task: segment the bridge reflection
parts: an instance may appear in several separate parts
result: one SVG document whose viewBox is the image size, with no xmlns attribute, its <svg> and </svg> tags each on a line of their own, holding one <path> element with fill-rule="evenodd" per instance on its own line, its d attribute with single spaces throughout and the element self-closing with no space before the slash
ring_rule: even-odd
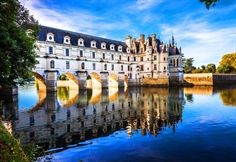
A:
<svg viewBox="0 0 236 162">
<path fill-rule="evenodd" d="M 106 136 L 118 130 L 123 129 L 127 130 L 127 135 L 131 137 L 136 133 L 139 133 L 144 136 L 148 134 L 154 136 L 158 136 L 159 132 L 164 129 L 169 128 L 175 131 L 177 123 L 182 121 L 183 89 L 150 88 L 139 88 L 119 89 L 115 88 L 109 89 L 104 89 L 101 91 L 92 90 L 92 91 L 85 90 L 76 95 L 70 92 L 70 88 L 64 88 L 60 87 L 61 89 L 54 93 L 46 93 L 46 97 L 44 105 L 40 104 L 41 109 L 39 108 L 34 108 L 25 112 L 19 112 L 19 118 L 13 122 L 13 133 L 15 137 L 20 137 L 22 131 L 25 135 L 21 137 L 21 143 L 27 143 L 33 140 L 39 145 L 42 145 L 46 149 L 57 147 L 66 147 L 70 144 L 77 144 L 82 141 L 93 138 L 102 136 Z"/>
</svg>

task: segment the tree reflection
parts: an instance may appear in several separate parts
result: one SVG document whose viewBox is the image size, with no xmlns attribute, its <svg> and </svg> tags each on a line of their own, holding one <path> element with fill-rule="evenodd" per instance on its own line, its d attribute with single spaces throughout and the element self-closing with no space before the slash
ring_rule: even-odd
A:
<svg viewBox="0 0 236 162">
<path fill-rule="evenodd" d="M 231 89 L 233 90 L 225 90 L 220 92 L 220 96 L 222 101 L 224 105 L 231 106 L 236 106 L 236 89 Z"/>
<path fill-rule="evenodd" d="M 58 87 L 57 90 L 57 96 L 59 100 L 63 101 L 67 101 L 69 98 L 69 92 L 70 88 L 68 87 Z"/>
<path fill-rule="evenodd" d="M 191 94 L 185 94 L 185 97 L 188 102 L 192 103 L 193 101 L 193 95 Z"/>
</svg>

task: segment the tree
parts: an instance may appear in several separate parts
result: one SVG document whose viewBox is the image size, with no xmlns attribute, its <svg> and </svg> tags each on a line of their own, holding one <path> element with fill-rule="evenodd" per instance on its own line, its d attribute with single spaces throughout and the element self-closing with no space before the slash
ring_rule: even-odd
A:
<svg viewBox="0 0 236 162">
<path fill-rule="evenodd" d="M 222 73 L 236 73 L 236 52 L 229 54 L 222 55 L 224 56 L 222 58 L 217 69 L 217 72 Z"/>
<path fill-rule="evenodd" d="M 39 29 L 38 22 L 34 20 L 33 16 L 29 16 L 29 11 L 20 4 L 18 0 L 1 0 L 0 5 L 1 5 L 0 10 L 0 45 L 1 43 L 0 52 L 0 58 L 1 62 L 0 67 L 0 86 L 4 87 L 15 86 L 17 83 L 17 79 L 21 78 L 23 80 L 22 84 L 30 80 L 31 76 L 29 72 L 34 68 L 36 63 L 37 63 L 35 51 L 36 47 L 35 42 L 37 33 Z M 25 31 L 28 27 L 34 30 L 32 35 L 28 36 Z"/>
<path fill-rule="evenodd" d="M 186 58 L 188 59 L 184 60 L 183 64 L 184 72 L 187 73 L 191 73 L 192 71 L 192 70 L 196 69 L 193 65 L 194 59 L 192 58 Z"/>
<path fill-rule="evenodd" d="M 207 65 L 205 69 L 205 72 L 210 73 L 215 73 L 216 72 L 216 68 L 215 64 L 211 63 Z"/>
<path fill-rule="evenodd" d="M 220 1 L 218 0 L 200 0 L 200 2 L 204 2 L 206 6 L 207 9 L 209 9 L 212 4 L 213 7 L 217 4 L 215 3 Z"/>
</svg>

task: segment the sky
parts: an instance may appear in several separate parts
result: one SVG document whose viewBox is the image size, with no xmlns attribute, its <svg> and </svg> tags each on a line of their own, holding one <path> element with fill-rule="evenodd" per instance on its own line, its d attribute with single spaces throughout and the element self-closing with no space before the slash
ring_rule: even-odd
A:
<svg viewBox="0 0 236 162">
<path fill-rule="evenodd" d="M 221 59 L 224 54 L 231 53 L 236 51 L 236 0 L 222 0 L 208 10 L 204 3 L 200 3 L 199 0 L 19 0 L 39 22 L 42 25 L 101 37 L 125 42 L 126 35 L 129 35 L 133 38 L 139 39 L 140 34 L 145 34 L 145 38 L 152 34 L 156 34 L 164 43 L 168 43 L 173 34 L 177 47 L 181 47 L 184 54 L 184 58 L 194 58 L 193 66 L 199 67 L 213 62 L 217 67 Z"/>
</svg>

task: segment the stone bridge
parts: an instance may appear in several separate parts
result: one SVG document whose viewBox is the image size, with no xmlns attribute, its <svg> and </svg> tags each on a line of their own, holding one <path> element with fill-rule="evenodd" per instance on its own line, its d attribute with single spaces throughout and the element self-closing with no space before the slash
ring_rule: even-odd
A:
<svg viewBox="0 0 236 162">
<path fill-rule="evenodd" d="M 110 88 L 127 87 L 128 85 L 128 77 L 124 72 L 120 72 L 118 73 L 114 72 L 110 73 L 110 72 L 97 71 L 87 70 L 85 69 L 82 71 L 66 69 L 44 69 L 38 68 L 36 67 L 31 73 L 36 79 L 36 81 L 38 84 L 40 90 L 52 91 L 56 91 L 57 90 L 57 86 L 68 86 L 73 87 L 77 89 L 95 89 Z M 62 75 L 66 75 L 69 80 L 64 82 L 60 82 L 60 84 L 58 84 L 58 78 Z"/>
</svg>

